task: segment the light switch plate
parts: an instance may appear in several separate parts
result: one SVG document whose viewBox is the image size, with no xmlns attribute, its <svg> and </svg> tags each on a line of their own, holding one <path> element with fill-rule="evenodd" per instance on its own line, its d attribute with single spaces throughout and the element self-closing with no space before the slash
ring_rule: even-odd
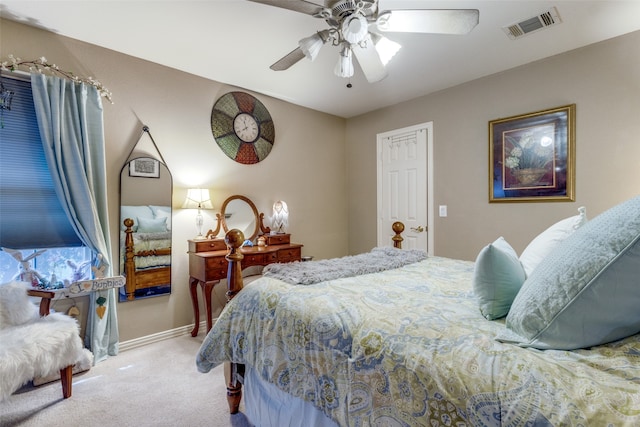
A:
<svg viewBox="0 0 640 427">
<path fill-rule="evenodd" d="M 447 217 L 447 205 L 440 205 L 439 208 L 439 216 L 442 217 Z"/>
</svg>

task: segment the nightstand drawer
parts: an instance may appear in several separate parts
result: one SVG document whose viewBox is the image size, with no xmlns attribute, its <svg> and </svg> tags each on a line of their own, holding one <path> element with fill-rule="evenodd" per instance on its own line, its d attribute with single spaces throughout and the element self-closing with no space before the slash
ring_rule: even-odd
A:
<svg viewBox="0 0 640 427">
<path fill-rule="evenodd" d="M 224 239 L 213 239 L 211 240 L 189 240 L 189 252 L 205 252 L 223 250 L 227 249 Z"/>
<path fill-rule="evenodd" d="M 278 262 L 284 262 L 282 263 L 297 261 L 301 261 L 301 248 L 292 248 L 288 249 L 278 250 L 277 257 Z"/>
</svg>

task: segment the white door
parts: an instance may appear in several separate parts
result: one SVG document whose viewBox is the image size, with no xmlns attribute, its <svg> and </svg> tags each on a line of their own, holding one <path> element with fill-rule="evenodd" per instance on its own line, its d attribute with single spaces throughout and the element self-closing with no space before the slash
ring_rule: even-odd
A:
<svg viewBox="0 0 640 427">
<path fill-rule="evenodd" d="M 398 220 L 405 225 L 402 245 L 403 249 L 423 249 L 433 256 L 433 216 L 431 212 L 433 204 L 432 165 L 432 122 L 383 133 L 377 135 L 378 181 L 378 223 L 377 242 L 378 246 L 389 246 L 393 235 L 392 224 Z"/>
</svg>

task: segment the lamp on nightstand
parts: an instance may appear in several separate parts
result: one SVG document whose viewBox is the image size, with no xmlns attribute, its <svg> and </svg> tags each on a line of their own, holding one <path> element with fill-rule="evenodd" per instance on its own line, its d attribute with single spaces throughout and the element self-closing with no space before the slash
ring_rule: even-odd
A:
<svg viewBox="0 0 640 427">
<path fill-rule="evenodd" d="M 195 188 L 193 189 L 188 189 L 187 196 L 182 208 L 185 209 L 198 209 L 196 217 L 196 227 L 198 234 L 194 239 L 203 239 L 205 238 L 202 233 L 203 225 L 203 217 L 201 211 L 203 209 L 213 209 L 213 208 L 208 189 Z"/>
</svg>

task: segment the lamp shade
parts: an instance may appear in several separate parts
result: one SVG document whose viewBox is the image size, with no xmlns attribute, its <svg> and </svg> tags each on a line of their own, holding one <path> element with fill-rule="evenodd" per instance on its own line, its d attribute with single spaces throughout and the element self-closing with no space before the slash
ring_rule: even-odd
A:
<svg viewBox="0 0 640 427">
<path fill-rule="evenodd" d="M 345 44 L 343 48 L 340 53 L 338 61 L 334 70 L 335 75 L 339 77 L 347 78 L 353 76 L 354 70 L 352 59 L 352 51 L 349 45 Z"/>
<path fill-rule="evenodd" d="M 304 38 L 299 41 L 299 46 L 306 57 L 312 61 L 318 56 L 320 50 L 324 43 L 320 35 L 316 33 L 311 36 Z"/>
<path fill-rule="evenodd" d="M 185 201 L 182 206 L 182 208 L 187 209 L 213 209 L 212 203 L 210 199 L 209 190 L 200 188 L 195 188 L 191 189 L 188 189 L 187 194 Z"/>
<path fill-rule="evenodd" d="M 356 44 L 364 40 L 368 32 L 368 23 L 365 17 L 359 14 L 354 14 L 342 21 L 341 29 L 344 40 L 352 44 Z"/>
<path fill-rule="evenodd" d="M 400 44 L 378 34 L 372 33 L 372 38 L 374 42 L 376 51 L 378 52 L 381 61 L 383 65 L 386 65 L 401 48 Z"/>
<path fill-rule="evenodd" d="M 330 30 L 323 30 L 316 33 L 311 36 L 301 39 L 298 44 L 300 48 L 306 57 L 312 61 L 317 57 L 319 53 L 321 48 L 331 37 Z"/>
</svg>

